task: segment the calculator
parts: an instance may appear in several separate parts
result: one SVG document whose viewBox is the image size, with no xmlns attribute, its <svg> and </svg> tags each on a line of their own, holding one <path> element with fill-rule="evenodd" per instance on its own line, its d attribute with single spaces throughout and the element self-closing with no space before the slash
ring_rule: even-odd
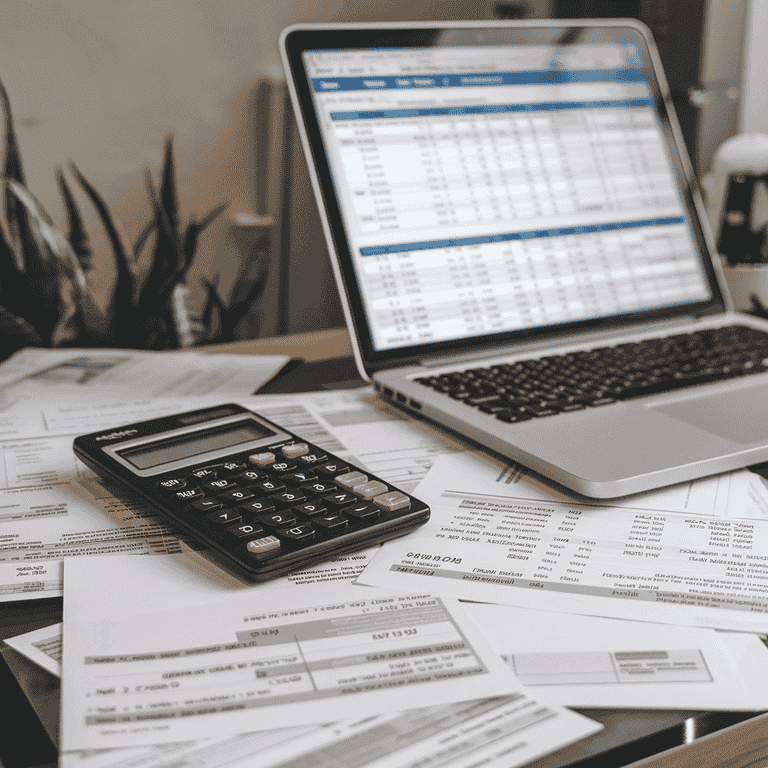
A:
<svg viewBox="0 0 768 768">
<path fill-rule="evenodd" d="M 265 581 L 410 532 L 430 519 L 430 507 L 368 472 L 237 404 L 228 404 L 135 423 L 77 437 L 72 445 L 78 459 L 99 474 L 116 481 L 136 493 L 217 555 L 216 560 L 250 580 Z"/>
</svg>

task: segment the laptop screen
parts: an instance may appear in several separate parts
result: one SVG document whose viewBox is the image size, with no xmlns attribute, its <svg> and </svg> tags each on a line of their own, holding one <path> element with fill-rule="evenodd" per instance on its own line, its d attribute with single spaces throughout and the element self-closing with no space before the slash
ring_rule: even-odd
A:
<svg viewBox="0 0 768 768">
<path fill-rule="evenodd" d="M 509 45 L 462 45 L 460 36 L 443 36 L 440 46 L 309 49 L 301 54 L 374 353 L 444 342 L 466 340 L 706 302 L 713 298 L 707 270 L 673 161 L 639 48 L 629 41 L 545 42 Z"/>
</svg>

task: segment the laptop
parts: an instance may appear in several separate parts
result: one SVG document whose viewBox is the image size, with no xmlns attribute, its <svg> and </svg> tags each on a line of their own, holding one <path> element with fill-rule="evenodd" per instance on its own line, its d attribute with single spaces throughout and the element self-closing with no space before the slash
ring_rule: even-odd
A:
<svg viewBox="0 0 768 768">
<path fill-rule="evenodd" d="M 580 494 L 600 498 L 624 496 L 768 460 L 768 321 L 733 311 L 656 50 L 646 26 L 634 21 L 540 21 L 299 25 L 284 30 L 279 45 L 359 370 L 385 399 L 445 427 Z"/>
</svg>

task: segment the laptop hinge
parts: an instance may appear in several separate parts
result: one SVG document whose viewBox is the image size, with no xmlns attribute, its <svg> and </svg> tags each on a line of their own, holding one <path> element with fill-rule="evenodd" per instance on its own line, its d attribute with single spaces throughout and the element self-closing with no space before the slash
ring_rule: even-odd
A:
<svg viewBox="0 0 768 768">
<path fill-rule="evenodd" d="M 457 364 L 495 357 L 500 357 L 511 354 L 515 355 L 542 352 L 555 347 L 559 348 L 571 344 L 584 344 L 606 342 L 613 342 L 620 336 L 645 335 L 654 335 L 663 332 L 679 332 L 681 328 L 690 326 L 697 322 L 713 316 L 688 316 L 623 328 L 613 328 L 540 340 L 526 344 L 518 344 L 487 348 L 459 354 L 448 354 L 431 356 L 418 361 L 423 366 L 429 368 Z"/>
</svg>

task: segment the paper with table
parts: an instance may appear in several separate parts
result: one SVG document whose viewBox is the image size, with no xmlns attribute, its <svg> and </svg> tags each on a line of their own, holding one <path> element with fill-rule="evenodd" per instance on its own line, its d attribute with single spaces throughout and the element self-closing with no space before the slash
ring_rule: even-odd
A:
<svg viewBox="0 0 768 768">
<path fill-rule="evenodd" d="M 199 546 L 167 526 L 143 501 L 131 497 L 98 477 L 73 456 L 72 440 L 77 434 L 221 402 L 221 398 L 187 400 L 142 400 L 107 402 L 37 403 L 0 412 L 0 523 L 13 524 L 0 527 L 0 602 L 61 595 L 61 561 L 70 557 L 116 553 L 157 554 L 192 552 Z M 297 396 L 260 396 L 256 398 L 231 398 L 339 455 L 368 466 L 374 473 L 407 490 L 414 488 L 437 455 L 462 449 L 464 445 L 430 428 L 418 425 L 376 399 L 368 389 L 351 392 L 334 392 Z M 354 579 L 368 557 L 359 553 L 289 578 L 298 583 L 320 579 Z"/>
<path fill-rule="evenodd" d="M 441 458 L 419 486 L 416 494 L 433 508 L 430 522 L 409 539 L 386 544 L 359 578 L 362 583 L 391 588 L 441 589 L 467 599 L 563 612 L 763 633 L 768 629 L 768 521 L 757 516 L 765 504 L 765 486 L 748 479 L 746 485 L 734 486 L 734 473 L 612 502 L 600 502 L 566 495 L 529 476 L 511 471 L 500 461 L 476 454 Z"/>
<path fill-rule="evenodd" d="M 572 713 L 535 703 L 522 693 L 514 674 L 487 645 L 456 601 L 422 593 L 401 594 L 337 584 L 331 597 L 322 585 L 307 585 L 302 589 L 266 590 L 241 592 L 212 604 L 136 614 L 118 600 L 101 599 L 129 581 L 138 564 L 136 557 L 117 557 L 68 561 L 63 666 L 66 673 L 62 691 L 62 748 L 66 750 L 130 746 L 237 734 L 252 728 L 255 717 L 263 728 L 325 722 L 329 712 L 342 719 L 498 696 L 512 696 L 506 703 L 520 715 L 522 705 L 528 725 L 540 724 L 549 737 L 566 744 L 600 727 Z M 537 746 L 540 754 L 555 748 L 543 741 Z"/>
<path fill-rule="evenodd" d="M 0 410 L 21 402 L 69 402 L 134 398 L 138 391 L 145 397 L 165 398 L 176 397 L 181 398 L 215 396 L 221 398 L 249 396 L 278 373 L 291 358 L 283 355 L 260 355 L 208 354 L 200 350 L 165 352 L 107 349 L 24 349 L 0 364 Z"/>
</svg>

